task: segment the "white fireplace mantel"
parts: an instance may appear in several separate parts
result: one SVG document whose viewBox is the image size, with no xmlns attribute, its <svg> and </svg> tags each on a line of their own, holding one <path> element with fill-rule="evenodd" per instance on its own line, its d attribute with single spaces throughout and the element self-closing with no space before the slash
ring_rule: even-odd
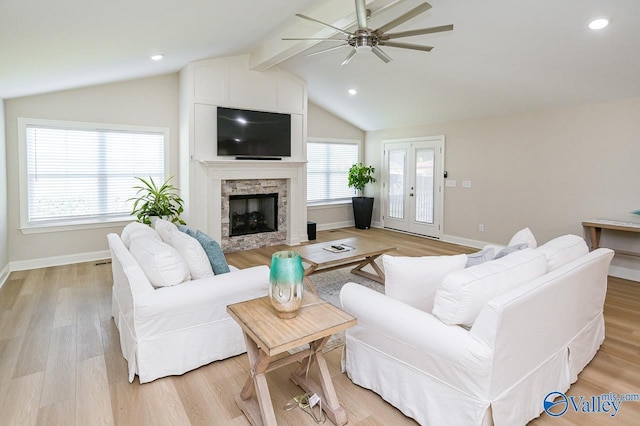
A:
<svg viewBox="0 0 640 426">
<path fill-rule="evenodd" d="M 307 215 L 306 202 L 306 181 L 305 168 L 306 162 L 300 161 L 254 160 L 217 160 L 215 161 L 198 161 L 203 172 L 198 174 L 206 179 L 206 184 L 198 191 L 202 197 L 206 198 L 206 212 L 199 212 L 198 216 L 206 221 L 207 232 L 217 241 L 221 241 L 222 225 L 222 180 L 269 179 L 285 179 L 288 185 L 287 190 L 288 197 L 287 208 L 287 229 L 286 244 L 295 245 L 308 240 L 306 226 Z"/>
</svg>

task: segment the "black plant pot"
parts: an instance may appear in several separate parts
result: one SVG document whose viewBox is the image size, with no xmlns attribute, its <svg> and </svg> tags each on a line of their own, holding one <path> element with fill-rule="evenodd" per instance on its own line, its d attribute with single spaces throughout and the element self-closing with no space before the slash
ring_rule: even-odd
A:
<svg viewBox="0 0 640 426">
<path fill-rule="evenodd" d="M 369 229 L 371 225 L 372 213 L 373 209 L 374 197 L 352 197 L 353 211 L 354 211 L 355 227 L 359 229 Z"/>
</svg>

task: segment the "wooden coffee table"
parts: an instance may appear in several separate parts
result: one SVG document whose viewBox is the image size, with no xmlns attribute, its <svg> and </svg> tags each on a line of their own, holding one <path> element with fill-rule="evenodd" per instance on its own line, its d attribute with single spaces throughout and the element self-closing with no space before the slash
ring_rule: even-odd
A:
<svg viewBox="0 0 640 426">
<path fill-rule="evenodd" d="M 317 296 L 317 292 L 310 279 L 309 276 L 319 273 L 342 268 L 350 266 L 357 265 L 351 272 L 355 274 L 363 276 L 383 284 L 385 279 L 384 273 L 374 261 L 382 254 L 396 249 L 393 246 L 363 237 L 352 237 L 333 241 L 300 246 L 294 249 L 300 254 L 303 261 L 311 265 L 304 271 L 304 281 Z M 354 248 L 351 250 L 335 253 L 324 249 L 334 245 L 344 245 Z M 371 265 L 375 272 L 375 274 L 362 270 L 366 265 Z"/>
<path fill-rule="evenodd" d="M 279 318 L 268 297 L 264 297 L 234 304 L 227 306 L 227 312 L 243 329 L 250 366 L 250 374 L 240 394 L 235 400 L 252 425 L 277 425 L 265 374 L 280 367 L 301 360 L 301 364 L 289 377 L 307 393 L 316 393 L 322 399 L 322 408 L 329 419 L 336 425 L 343 425 L 347 423 L 346 411 L 339 403 L 327 364 L 322 351 L 332 334 L 354 326 L 357 322 L 356 318 L 312 294 L 305 291 L 303 298 L 303 303 L 296 317 L 289 319 Z M 308 343 L 310 344 L 310 349 L 272 361 L 272 357 Z M 306 374 L 308 365 L 316 365 L 320 373 L 319 384 Z"/>
</svg>

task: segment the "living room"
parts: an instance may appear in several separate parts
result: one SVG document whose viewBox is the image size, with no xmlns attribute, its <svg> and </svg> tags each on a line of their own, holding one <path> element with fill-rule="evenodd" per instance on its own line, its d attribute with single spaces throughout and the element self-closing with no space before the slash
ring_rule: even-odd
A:
<svg viewBox="0 0 640 426">
<path fill-rule="evenodd" d="M 568 90 L 575 95 L 551 106 L 544 106 L 540 99 L 521 96 L 517 90 L 527 82 L 526 77 L 510 76 L 509 86 L 516 103 L 500 112 L 491 109 L 491 103 L 509 95 L 488 83 L 485 89 L 486 114 L 464 103 L 456 105 L 460 112 L 455 119 L 432 119 L 437 105 L 420 119 L 406 125 L 401 112 L 375 120 L 375 106 L 361 112 L 361 101 L 343 96 L 335 107 L 309 85 L 309 100 L 306 106 L 306 139 L 361 140 L 363 162 L 377 168 L 380 183 L 385 165 L 382 157 L 384 142 L 424 136 L 445 135 L 447 180 L 457 180 L 457 186 L 443 186 L 444 196 L 441 241 L 479 248 L 486 243 L 506 244 L 514 233 L 525 226 L 531 228 L 541 243 L 563 234 L 584 235 L 583 220 L 598 218 L 632 221 L 638 218 L 630 212 L 640 209 L 637 193 L 640 172 L 635 163 L 640 153 L 637 137 L 640 132 L 640 96 L 636 85 L 623 85 L 623 75 L 636 75 L 637 61 L 629 56 L 626 71 L 574 79 L 576 85 Z M 108 258 L 107 233 L 122 231 L 122 224 L 97 228 L 65 230 L 59 232 L 31 233 L 21 229 L 19 117 L 169 128 L 168 173 L 182 182 L 186 174 L 180 164 L 181 90 L 180 71 L 175 71 L 136 78 L 127 78 L 18 96 L 8 95 L 0 106 L 0 175 L 7 177 L 0 186 L 0 208 L 7 213 L 0 216 L 0 283 L 4 283 L 11 272 Z M 351 203 L 337 205 L 311 206 L 306 209 L 306 219 L 315 221 L 320 231 L 352 226 Z M 640 282 L 640 263 L 632 257 L 615 256 L 609 275 Z M 638 241 L 623 234 L 603 233 L 601 245 L 640 252 Z M 367 188 L 367 194 L 376 197 L 373 218 L 373 227 L 383 227 L 382 185 L 374 184 Z M 608 95 L 588 91 L 593 87 L 616 79 L 622 87 Z M 288 73 L 306 58 L 301 54 L 281 68 Z M 410 104 L 411 84 L 407 84 L 402 102 Z M 443 4 L 434 0 L 432 17 Z M 315 16 L 313 7 L 297 12 Z M 224 53 L 211 57 L 222 58 L 236 56 Z M 555 87 L 556 81 L 549 75 L 549 86 Z M 366 90 L 360 89 L 357 96 L 366 97 Z M 462 187 L 462 181 L 471 181 L 471 187 Z M 626 5 L 631 16 L 636 6 Z M 336 61 L 331 55 L 320 61 Z M 627 37 L 638 37 L 637 30 Z M 525 108 L 530 102 L 535 108 Z"/>
</svg>

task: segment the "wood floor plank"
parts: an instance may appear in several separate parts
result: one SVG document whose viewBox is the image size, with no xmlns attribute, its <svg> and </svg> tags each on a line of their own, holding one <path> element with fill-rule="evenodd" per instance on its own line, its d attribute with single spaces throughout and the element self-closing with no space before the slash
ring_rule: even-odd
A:
<svg viewBox="0 0 640 426">
<path fill-rule="evenodd" d="M 36 425 L 38 417 L 39 411 L 40 396 L 43 382 L 44 373 L 40 372 L 30 375 L 17 378 L 12 380 L 7 394 L 0 410 L 3 424 L 21 426 Z"/>
<path fill-rule="evenodd" d="M 96 426 L 110 426 L 114 424 L 113 415 L 110 398 L 105 398 L 109 393 L 109 387 L 105 361 L 103 356 L 97 356 L 87 359 L 79 360 L 77 368 L 78 369 L 76 380 L 75 423 L 79 425 Z"/>
<path fill-rule="evenodd" d="M 37 426 L 67 426 L 75 423 L 75 399 L 65 399 L 40 408 L 38 415 Z"/>
<path fill-rule="evenodd" d="M 69 326 L 53 328 L 50 343 L 40 405 L 43 407 L 62 401 L 69 399 L 75 400 L 75 390 L 77 369 L 76 362 L 76 334 L 74 325 Z"/>
<path fill-rule="evenodd" d="M 55 310 L 43 310 L 41 311 L 36 311 L 31 318 L 27 332 L 23 340 L 19 358 L 13 373 L 14 378 L 32 374 L 36 372 L 41 372 L 45 371 L 49 350 L 52 331 L 52 325 Z"/>
<path fill-rule="evenodd" d="M 10 386 L 14 370 L 19 356 L 23 338 L 14 338 L 10 339 L 0 340 L 0 407 L 1 407 Z"/>
</svg>

